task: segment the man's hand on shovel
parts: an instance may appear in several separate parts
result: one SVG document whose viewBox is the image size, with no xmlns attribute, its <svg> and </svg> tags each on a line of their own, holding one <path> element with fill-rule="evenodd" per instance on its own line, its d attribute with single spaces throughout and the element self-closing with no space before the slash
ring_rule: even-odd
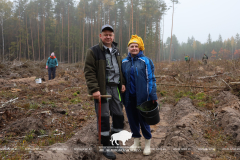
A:
<svg viewBox="0 0 240 160">
<path fill-rule="evenodd" d="M 92 95 L 88 95 L 88 97 L 92 99 L 92 98 L 97 99 L 100 101 L 101 96 L 102 98 L 112 98 L 112 96 L 110 95 L 101 95 L 100 92 L 101 91 L 96 91 L 98 92 L 94 92 Z"/>
<path fill-rule="evenodd" d="M 93 94 L 93 98 L 96 99 L 100 100 L 101 96 L 100 91 L 95 92 Z"/>
</svg>

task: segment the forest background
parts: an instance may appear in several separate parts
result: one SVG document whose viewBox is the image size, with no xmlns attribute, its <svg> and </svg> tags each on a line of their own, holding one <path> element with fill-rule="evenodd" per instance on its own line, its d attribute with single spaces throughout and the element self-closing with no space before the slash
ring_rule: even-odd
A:
<svg viewBox="0 0 240 160">
<path fill-rule="evenodd" d="M 192 59 L 201 59 L 204 53 L 211 59 L 234 59 L 240 57 L 240 38 L 238 33 L 233 37 L 223 40 L 220 34 L 217 41 L 212 41 L 210 33 L 206 38 L 206 42 L 202 43 L 198 41 L 193 37 L 188 38 L 187 43 L 179 43 L 175 35 L 172 36 L 172 43 L 170 46 L 171 37 L 167 38 L 166 42 L 163 41 L 164 37 L 163 32 L 164 28 L 160 28 L 164 22 L 164 15 L 171 6 L 167 6 L 163 0 L 80 0 L 76 1 L 72 0 L 17 0 L 13 1 L 5 0 L 0 0 L 0 59 L 1 61 L 14 60 L 46 60 L 51 52 L 55 52 L 57 57 L 60 62 L 75 63 L 84 61 L 86 50 L 99 42 L 99 37 L 100 29 L 103 24 L 109 24 L 114 27 L 115 39 L 122 54 L 126 57 L 127 51 L 127 44 L 132 34 L 136 34 L 143 38 L 145 46 L 145 55 L 158 62 L 168 60 L 183 60 L 185 55 L 189 55 Z"/>
</svg>

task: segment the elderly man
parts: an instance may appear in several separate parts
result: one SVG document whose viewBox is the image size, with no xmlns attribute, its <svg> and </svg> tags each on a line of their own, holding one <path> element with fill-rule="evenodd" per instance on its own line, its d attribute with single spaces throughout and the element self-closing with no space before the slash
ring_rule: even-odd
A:
<svg viewBox="0 0 240 160">
<path fill-rule="evenodd" d="M 107 25 L 102 26 L 101 32 L 99 36 L 101 40 L 98 44 L 94 46 L 87 50 L 85 65 L 84 69 L 85 77 L 88 89 L 90 95 L 93 95 L 95 103 L 95 109 L 97 116 L 101 116 L 101 143 L 104 146 L 110 146 L 110 124 L 109 120 L 110 116 L 112 117 L 111 134 L 118 133 L 123 129 L 124 125 L 124 118 L 122 110 L 123 106 L 121 102 L 121 96 L 120 92 L 124 92 L 125 90 L 124 79 L 121 70 L 121 56 L 119 51 L 117 47 L 117 43 L 114 42 L 114 32 L 113 27 L 107 24 Z M 109 159 L 115 159 L 116 157 L 114 153 L 110 151 L 105 150 L 103 153 L 104 156 Z M 98 115 L 98 102 L 101 98 L 101 115 Z M 110 99 L 105 99 L 100 97 L 102 95 L 110 95 L 113 97 Z"/>
</svg>

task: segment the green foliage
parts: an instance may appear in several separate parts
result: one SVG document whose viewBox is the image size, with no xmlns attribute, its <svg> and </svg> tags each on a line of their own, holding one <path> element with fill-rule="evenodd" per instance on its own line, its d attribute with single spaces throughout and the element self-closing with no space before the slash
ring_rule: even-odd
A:
<svg viewBox="0 0 240 160">
<path fill-rule="evenodd" d="M 220 102 L 217 100 L 216 99 L 215 104 L 218 104 Z"/>
<path fill-rule="evenodd" d="M 191 97 L 189 98 L 194 99 L 194 94 L 191 92 L 189 91 L 185 92 L 181 91 L 179 92 L 175 92 L 175 93 L 174 97 L 178 99 L 179 99 L 183 97 Z M 178 101 L 178 100 L 177 99 L 177 101 Z"/>
<path fill-rule="evenodd" d="M 108 0 L 100 1 L 96 0 L 92 1 L 88 1 L 84 0 L 76 2 L 72 0 L 67 1 L 61 0 L 55 0 L 17 1 L 12 2 L 3 0 L 5 1 L 0 1 L 0 11 L 4 12 L 5 28 L 4 33 L 8 38 L 5 48 L 11 59 L 23 59 L 37 59 L 41 60 L 48 56 L 47 49 L 48 45 L 50 51 L 55 51 L 58 60 L 74 62 L 82 60 L 83 55 L 86 51 L 86 49 L 97 43 L 99 39 L 98 35 L 100 31 L 100 27 L 98 23 L 100 19 L 104 19 L 106 21 L 102 24 L 108 23 L 112 24 L 112 20 L 116 21 L 115 32 L 115 39 L 121 41 L 129 39 L 129 30 L 125 28 L 131 27 L 131 19 L 129 19 L 129 15 L 131 15 L 131 3 L 128 1 L 114 1 Z M 159 48 L 159 44 L 155 42 L 159 41 L 160 26 L 158 24 L 163 14 L 167 11 L 167 7 L 165 1 L 150 0 L 142 2 L 138 1 L 134 2 L 134 15 L 138 15 L 134 21 L 138 27 L 138 32 L 145 42 L 146 53 L 154 57 L 158 52 Z M 123 48 L 127 48 L 127 43 L 122 43 L 120 50 L 126 52 Z M 90 33 L 87 32 L 88 26 L 92 26 Z M 69 19 L 72 25 L 68 26 Z M 17 23 L 18 29 L 14 29 Z M 148 31 L 144 33 L 145 27 Z M 102 13 L 106 11 L 106 15 Z M 88 39 L 90 34 L 92 37 Z M 39 51 L 39 47 L 41 48 L 41 52 Z M 68 53 L 69 49 L 72 53 Z M 137 27 L 134 26 L 135 31 Z M 88 43 L 83 43 L 88 41 Z"/>
<path fill-rule="evenodd" d="M 175 94 L 175 98 L 182 98 L 184 94 L 181 90 L 180 92 L 176 92 Z"/>
<path fill-rule="evenodd" d="M 35 130 L 32 130 L 26 135 L 25 140 L 29 142 L 33 140 L 34 136 L 34 134 Z"/>
<path fill-rule="evenodd" d="M 42 128 L 40 131 L 41 136 L 42 135 L 46 134 L 45 133 L 45 132 Z"/>
<path fill-rule="evenodd" d="M 222 128 L 218 127 L 214 127 L 212 128 L 208 128 L 205 130 L 204 137 L 205 138 L 208 140 L 209 144 L 213 145 L 217 147 L 222 147 L 226 145 L 226 141 L 227 142 L 233 143 L 231 141 L 233 140 L 231 136 L 230 135 L 226 135 L 223 130 Z"/>
<path fill-rule="evenodd" d="M 71 99 L 71 103 L 76 104 L 81 103 L 83 101 L 79 98 L 74 98 L 76 99 Z"/>
<path fill-rule="evenodd" d="M 29 109 L 36 109 L 40 106 L 38 104 L 34 103 L 32 104 L 30 104 Z"/>
<path fill-rule="evenodd" d="M 52 108 L 55 108 L 56 106 L 54 102 L 50 102 Z"/>
<path fill-rule="evenodd" d="M 166 91 L 162 91 L 160 92 L 161 96 L 164 96 L 168 93 Z"/>
<path fill-rule="evenodd" d="M 206 95 L 203 93 L 200 93 L 196 94 L 196 99 L 199 100 L 203 100 L 204 99 Z"/>
<path fill-rule="evenodd" d="M 3 33 L 7 38 L 6 44 L 4 48 L 10 60 L 17 59 L 37 59 L 41 60 L 47 56 L 46 50 L 55 51 L 58 60 L 64 61 L 68 60 L 73 63 L 82 60 L 86 49 L 99 42 L 98 33 L 100 30 L 99 21 L 104 19 L 105 23 L 118 24 L 114 26 L 115 32 L 115 40 L 122 42 L 120 50 L 122 57 L 126 58 L 125 48 L 127 48 L 127 43 L 121 41 L 129 40 L 129 35 L 134 34 L 138 34 L 143 40 L 145 45 L 146 55 L 155 61 L 159 53 L 159 47 L 162 49 L 161 53 L 165 54 L 164 58 L 169 59 L 170 43 L 171 38 L 167 36 L 167 41 L 163 46 L 159 46 L 161 25 L 159 26 L 163 19 L 162 15 L 166 14 L 168 7 L 164 1 L 152 0 L 148 0 L 134 1 L 133 8 L 134 22 L 133 31 L 130 29 L 132 24 L 130 16 L 132 12 L 130 0 L 126 1 L 120 0 L 113 1 L 107 0 L 99 0 L 89 1 L 83 0 L 76 2 L 72 0 L 65 1 L 63 0 L 56 0 L 16 1 L 2 0 L 0 3 L 0 15 L 3 15 Z M 195 40 L 193 36 L 187 39 L 187 43 L 180 44 L 175 34 L 172 37 L 172 59 L 179 59 L 184 60 L 184 56 L 188 55 L 200 60 L 205 52 L 210 58 L 213 48 L 218 54 L 221 48 L 225 49 L 225 58 L 231 58 L 230 53 L 234 48 L 230 41 L 223 42 L 222 35 L 214 42 L 210 33 L 206 38 L 206 43 Z M 234 41 L 236 44 L 235 48 L 240 49 L 240 41 L 239 34 L 236 34 Z M 70 19 L 71 25 L 67 26 Z M 86 30 L 91 26 L 91 30 Z M 89 34 L 92 37 L 89 39 Z M 16 23 L 18 27 L 16 28 Z"/>
<path fill-rule="evenodd" d="M 73 93 L 73 96 L 77 96 L 77 93 Z"/>
<path fill-rule="evenodd" d="M 205 107 L 206 106 L 206 102 L 201 101 L 196 104 L 200 107 Z"/>
</svg>

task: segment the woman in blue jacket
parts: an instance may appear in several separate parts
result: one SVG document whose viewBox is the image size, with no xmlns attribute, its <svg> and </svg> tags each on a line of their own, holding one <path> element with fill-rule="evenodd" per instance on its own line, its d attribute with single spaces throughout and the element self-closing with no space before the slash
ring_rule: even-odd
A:
<svg viewBox="0 0 240 160">
<path fill-rule="evenodd" d="M 56 68 L 57 66 L 58 68 L 58 62 L 56 57 L 54 53 L 55 52 L 52 52 L 50 57 L 48 59 L 46 65 L 46 69 L 48 69 L 49 80 L 54 79 L 55 78 Z"/>
<path fill-rule="evenodd" d="M 136 107 L 140 105 L 144 102 L 150 100 L 155 101 L 157 100 L 156 89 L 156 80 L 154 74 L 154 67 L 153 63 L 151 59 L 143 55 L 144 44 L 141 38 L 136 35 L 133 35 L 128 44 L 128 49 L 129 53 L 127 57 L 122 60 L 122 70 L 126 83 L 126 90 L 123 94 L 123 101 L 132 133 L 132 137 L 134 137 L 134 144 L 130 148 L 130 150 L 135 150 L 141 147 L 140 142 L 140 136 L 141 138 L 140 129 L 141 126 L 142 133 L 145 139 L 145 147 L 143 153 L 145 155 L 150 155 L 151 152 L 150 147 L 151 138 L 152 138 L 150 127 L 145 121 L 141 115 Z"/>
</svg>

